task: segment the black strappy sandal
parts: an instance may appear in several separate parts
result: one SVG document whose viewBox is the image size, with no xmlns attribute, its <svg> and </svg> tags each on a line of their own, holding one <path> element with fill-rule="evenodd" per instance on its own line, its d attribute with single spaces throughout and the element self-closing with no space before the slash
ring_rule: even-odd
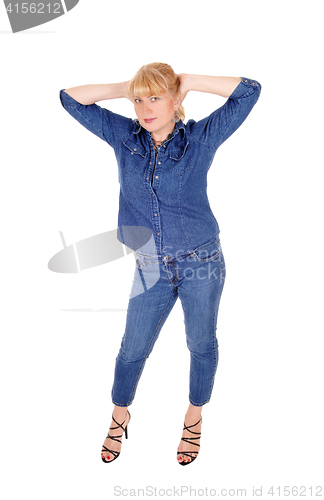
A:
<svg viewBox="0 0 324 500">
<path fill-rule="evenodd" d="M 120 454 L 121 453 L 114 450 L 109 449 L 105 446 L 103 444 L 101 452 L 108 452 L 110 453 L 115 457 L 111 460 L 105 460 L 105 457 L 101 457 L 103 462 L 105 463 L 109 463 L 117 459 Z M 124 420 L 121 425 L 116 421 L 114 417 L 112 416 L 113 421 L 116 423 L 116 427 L 110 427 L 109 431 L 111 430 L 115 430 L 119 428 L 123 429 L 123 433 L 125 431 L 125 438 L 128 439 L 128 433 L 127 429 L 131 416 L 128 410 L 127 409 L 128 416 L 129 414 L 129 419 L 128 423 L 124 429 L 123 425 L 126 420 Z M 122 438 L 123 434 L 115 436 L 111 436 L 108 431 L 108 434 L 106 438 L 106 439 L 109 438 L 120 443 L 122 443 L 122 441 L 117 438 Z"/>
<path fill-rule="evenodd" d="M 201 433 L 190 430 L 193 426 L 194 427 L 199 424 L 202 420 L 202 418 L 200 418 L 200 420 L 194 424 L 189 426 L 186 426 L 185 422 L 183 430 L 186 430 L 193 434 L 197 435 L 197 437 L 190 437 L 186 438 L 186 437 L 180 439 L 190 444 L 200 447 L 200 444 L 193 442 L 192 441 L 200 439 L 201 435 Z M 177 455 L 183 455 L 187 456 L 192 459 L 191 460 L 186 462 L 187 461 L 178 461 L 179 464 L 184 466 L 189 464 L 192 463 L 197 457 L 199 452 L 198 450 L 196 458 L 191 455 L 191 453 L 196 453 L 194 452 L 178 452 Z"/>
</svg>

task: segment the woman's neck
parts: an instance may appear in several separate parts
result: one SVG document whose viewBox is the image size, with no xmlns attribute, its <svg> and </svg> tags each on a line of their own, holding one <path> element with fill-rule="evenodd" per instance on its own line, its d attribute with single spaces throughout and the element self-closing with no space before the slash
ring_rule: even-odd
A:
<svg viewBox="0 0 324 500">
<path fill-rule="evenodd" d="M 155 144 L 160 145 L 168 139 L 172 134 L 174 130 L 175 126 L 175 124 L 173 124 L 169 129 L 161 133 L 156 133 L 152 132 L 151 135 L 152 138 Z"/>
<path fill-rule="evenodd" d="M 156 150 L 160 148 L 162 144 L 166 143 L 165 142 L 171 138 L 173 131 L 163 140 L 161 141 L 156 140 L 153 138 L 153 134 L 151 134 L 152 141 L 155 149 Z"/>
</svg>

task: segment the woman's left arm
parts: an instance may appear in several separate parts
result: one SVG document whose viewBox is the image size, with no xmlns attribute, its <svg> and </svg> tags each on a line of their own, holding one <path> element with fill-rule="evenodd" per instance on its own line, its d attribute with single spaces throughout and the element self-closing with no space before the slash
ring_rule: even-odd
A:
<svg viewBox="0 0 324 500">
<path fill-rule="evenodd" d="M 180 97 L 181 103 L 189 91 L 197 91 L 215 94 L 226 98 L 230 96 L 241 81 L 242 81 L 242 77 L 234 77 L 212 76 L 199 75 L 185 74 L 180 74 L 178 75 L 180 82 Z"/>
<path fill-rule="evenodd" d="M 246 118 L 257 101 L 261 90 L 261 86 L 257 81 L 246 78 L 234 77 L 202 76 L 200 75 L 178 74 L 180 82 L 180 100 L 182 103 L 188 92 L 192 90 L 214 94 L 227 98 L 225 104 L 203 119 L 196 122 L 190 119 L 187 124 L 188 130 L 192 136 L 202 143 L 216 150 L 219 146 L 237 130 Z"/>
</svg>

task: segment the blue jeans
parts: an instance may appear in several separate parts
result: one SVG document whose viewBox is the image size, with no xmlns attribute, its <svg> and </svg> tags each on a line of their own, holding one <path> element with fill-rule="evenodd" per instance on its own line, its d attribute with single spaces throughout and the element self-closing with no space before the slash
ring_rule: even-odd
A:
<svg viewBox="0 0 324 500">
<path fill-rule="evenodd" d="M 210 400 L 218 361 L 218 344 L 216 336 L 217 316 L 226 273 L 224 260 L 218 235 L 213 241 L 199 247 L 189 254 L 176 257 L 159 257 L 137 254 L 137 264 L 128 308 L 125 332 L 116 361 L 114 382 L 112 390 L 112 402 L 118 406 L 129 406 L 133 401 L 136 389 L 146 361 L 153 348 L 161 329 L 179 296 L 184 313 L 186 338 L 187 345 L 190 352 L 190 384 L 189 401 L 196 406 L 202 406 Z"/>
</svg>

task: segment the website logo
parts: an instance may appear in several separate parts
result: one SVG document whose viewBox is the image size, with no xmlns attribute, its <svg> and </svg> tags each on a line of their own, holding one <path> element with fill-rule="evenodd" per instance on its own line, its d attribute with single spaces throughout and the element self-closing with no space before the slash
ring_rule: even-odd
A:
<svg viewBox="0 0 324 500">
<path fill-rule="evenodd" d="M 49 259 L 48 266 L 49 270 L 59 273 L 78 273 L 119 259 L 133 253 L 137 263 L 135 270 L 136 278 L 134 281 L 130 297 L 134 297 L 142 293 L 155 285 L 160 276 L 160 271 L 155 243 L 153 234 L 151 230 L 145 227 L 135 226 L 120 226 L 118 229 L 98 234 L 79 241 L 67 246 L 62 232 L 60 232 L 63 248 Z M 150 265 L 146 265 L 140 262 L 141 256 L 150 256 Z"/>
<path fill-rule="evenodd" d="M 4 0 L 4 4 L 8 15 L 9 20 L 13 33 L 19 32 L 28 29 L 35 27 L 53 20 L 65 14 L 73 8 L 79 3 L 79 0 L 47 0 L 44 2 L 23 1 L 17 0 L 12 1 Z"/>
</svg>

